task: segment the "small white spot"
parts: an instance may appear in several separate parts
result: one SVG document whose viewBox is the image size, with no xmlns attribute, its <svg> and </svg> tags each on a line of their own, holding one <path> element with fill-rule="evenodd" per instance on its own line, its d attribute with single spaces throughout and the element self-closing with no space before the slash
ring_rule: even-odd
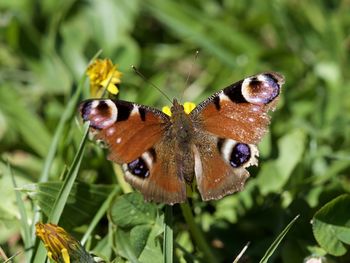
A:
<svg viewBox="0 0 350 263">
<path fill-rule="evenodd" d="M 107 133 L 108 136 L 110 136 L 114 134 L 116 130 L 116 128 L 112 126 L 113 127 L 108 128 Z"/>
<path fill-rule="evenodd" d="M 219 96 L 219 97 L 221 101 L 226 101 L 224 100 L 229 101 L 230 101 L 230 98 L 226 95 L 225 95 L 223 91 L 222 91 Z"/>
<path fill-rule="evenodd" d="M 135 105 L 133 105 L 133 108 L 130 114 L 132 117 L 132 115 L 139 114 L 139 106 Z"/>
<path fill-rule="evenodd" d="M 252 106 L 252 111 L 257 112 L 261 109 L 259 108 L 261 107 L 255 106 L 253 108 Z"/>
<path fill-rule="evenodd" d="M 122 139 L 123 138 L 119 137 L 116 139 L 116 142 L 117 144 L 121 143 Z"/>
<path fill-rule="evenodd" d="M 250 122 L 254 122 L 255 121 L 254 118 L 249 117 L 248 120 Z"/>
</svg>

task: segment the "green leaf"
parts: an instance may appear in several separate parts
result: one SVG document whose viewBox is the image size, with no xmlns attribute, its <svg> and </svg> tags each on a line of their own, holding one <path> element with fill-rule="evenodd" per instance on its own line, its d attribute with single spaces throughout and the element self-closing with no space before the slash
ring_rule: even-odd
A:
<svg viewBox="0 0 350 263">
<path fill-rule="evenodd" d="M 65 209 L 64 209 L 60 223 L 62 227 L 69 229 L 80 225 L 88 220 L 91 220 L 100 207 L 101 205 L 112 191 L 115 186 L 105 185 L 91 185 L 83 183 L 74 183 L 68 198 Z M 46 216 L 50 214 L 53 208 L 52 204 L 57 197 L 62 186 L 63 182 L 48 182 L 44 183 L 32 184 L 23 186 L 20 190 L 27 192 L 30 196 L 38 205 Z"/>
<path fill-rule="evenodd" d="M 118 254 L 119 254 L 123 257 L 128 259 L 129 260 L 133 263 L 139 263 L 137 256 L 130 242 L 130 238 L 127 232 L 121 229 L 118 229 L 116 232 L 116 238 L 117 248 Z"/>
<path fill-rule="evenodd" d="M 157 211 L 157 207 L 153 204 L 144 202 L 143 198 L 141 194 L 136 192 L 132 193 L 126 194 L 117 198 L 113 204 L 110 210 L 110 217 L 112 222 L 120 227 L 125 228 L 131 228 L 137 225 L 146 224 L 153 224 L 156 217 Z"/>
<path fill-rule="evenodd" d="M 31 235 L 30 231 L 30 227 L 28 223 L 28 219 L 25 207 L 24 201 L 22 200 L 21 193 L 17 191 L 16 192 L 16 201 L 20 215 L 20 220 L 23 233 L 22 236 L 25 247 L 26 248 L 30 248 L 32 245 Z M 10 167 L 11 166 L 8 166 L 9 172 L 11 176 L 14 188 L 17 188 L 17 184 L 14 176 Z M 27 254 L 27 259 L 31 258 L 32 252 L 31 248 L 30 250 L 26 252 Z"/>
<path fill-rule="evenodd" d="M 152 227 L 152 229 L 149 235 L 145 246 L 140 256 L 139 257 L 140 262 L 147 263 L 164 263 L 163 258 L 160 237 L 163 231 L 163 223 L 164 219 L 163 216 L 158 216 Z"/>
<path fill-rule="evenodd" d="M 312 222 L 313 232 L 316 239 L 320 246 L 326 250 L 330 254 L 336 256 L 340 256 L 346 253 L 348 248 L 347 245 L 350 245 L 350 219 L 346 212 L 349 211 L 350 205 L 350 194 L 345 194 L 336 198 L 329 202 L 320 209 L 314 216 Z"/>
<path fill-rule="evenodd" d="M 142 262 L 144 263 L 163 262 L 163 258 L 160 239 L 160 236 L 164 229 L 163 220 L 163 216 L 157 216 L 157 206 L 154 204 L 144 202 L 142 195 L 136 191 L 128 194 L 118 197 L 110 209 L 109 216 L 110 220 L 116 225 L 115 237 L 115 242 L 114 247 L 118 254 L 132 262 Z"/>
<path fill-rule="evenodd" d="M 130 241 L 138 258 L 139 256 L 145 247 L 149 236 L 152 229 L 152 226 L 150 225 L 138 225 L 134 227 L 133 227 L 130 232 Z"/>
<path fill-rule="evenodd" d="M 283 136 L 278 142 L 279 155 L 277 160 L 264 163 L 264 164 L 260 173 L 257 180 L 259 188 L 264 195 L 273 192 L 279 192 L 284 185 L 288 180 L 291 175 L 293 170 L 296 166 L 302 157 L 304 151 L 306 138 L 305 133 L 301 130 L 295 130 Z"/>
</svg>

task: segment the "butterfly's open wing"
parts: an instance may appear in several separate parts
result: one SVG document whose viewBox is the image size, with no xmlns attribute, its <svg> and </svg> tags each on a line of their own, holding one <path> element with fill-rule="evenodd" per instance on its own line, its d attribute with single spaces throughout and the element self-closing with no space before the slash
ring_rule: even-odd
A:
<svg viewBox="0 0 350 263">
<path fill-rule="evenodd" d="M 194 151 L 195 157 L 195 170 L 199 190 L 204 200 L 214 199 L 218 199 L 225 195 L 242 189 L 245 181 L 249 174 L 245 168 L 251 165 L 257 164 L 258 151 L 255 145 L 260 141 L 262 137 L 266 132 L 270 119 L 267 112 L 275 107 L 280 91 L 281 86 L 284 82 L 283 77 L 276 73 L 265 73 L 252 76 L 231 85 L 221 91 L 216 93 L 200 104 L 192 111 L 190 116 L 197 125 L 199 131 L 204 131 L 200 136 L 206 140 L 201 139 L 196 142 Z M 207 141 L 206 146 L 202 143 Z"/>
<path fill-rule="evenodd" d="M 90 121 L 90 128 L 94 133 L 96 138 L 105 142 L 109 149 L 109 154 L 108 158 L 116 163 L 123 164 L 126 180 L 143 194 L 146 200 L 153 200 L 157 202 L 173 203 L 186 201 L 186 187 L 183 178 L 178 177 L 173 166 L 163 165 L 169 161 L 167 158 L 174 158 L 169 151 L 164 151 L 160 145 L 160 143 L 164 138 L 165 131 L 170 124 L 168 116 L 156 109 L 119 100 L 99 99 L 100 100 L 93 99 L 82 102 L 80 106 L 80 112 L 84 121 Z"/>
</svg>

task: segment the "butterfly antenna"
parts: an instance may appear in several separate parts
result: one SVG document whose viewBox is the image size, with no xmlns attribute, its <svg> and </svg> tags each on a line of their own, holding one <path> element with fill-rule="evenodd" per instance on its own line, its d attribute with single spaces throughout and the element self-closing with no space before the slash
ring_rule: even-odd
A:
<svg viewBox="0 0 350 263">
<path fill-rule="evenodd" d="M 196 50 L 194 58 L 192 64 L 191 63 L 190 69 L 187 76 L 185 83 L 185 87 L 187 87 L 189 80 L 191 73 L 192 75 L 193 66 L 195 63 L 198 57 L 199 53 L 199 52 L 200 51 Z M 184 96 L 185 90 L 185 89 L 184 90 L 182 93 L 181 98 L 181 102 Z"/>
<path fill-rule="evenodd" d="M 171 99 L 167 96 L 165 92 L 163 91 L 153 83 L 144 76 L 136 67 L 132 65 L 132 68 L 136 74 L 138 74 L 145 82 L 150 84 L 150 85 L 161 93 L 171 104 L 173 103 Z"/>
</svg>

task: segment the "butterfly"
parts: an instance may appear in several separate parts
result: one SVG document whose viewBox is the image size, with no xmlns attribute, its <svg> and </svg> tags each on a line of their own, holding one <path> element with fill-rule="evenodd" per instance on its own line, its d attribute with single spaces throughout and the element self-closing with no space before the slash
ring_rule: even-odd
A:
<svg viewBox="0 0 350 263">
<path fill-rule="evenodd" d="M 99 99 L 92 99 L 81 102 L 80 111 L 83 121 L 89 121 L 90 130 L 94 132 L 96 138 L 105 142 L 109 149 L 109 159 L 121 165 L 124 171 L 126 181 L 143 194 L 145 200 L 169 204 L 185 202 L 187 197 L 186 190 L 186 184 L 191 184 L 195 177 L 199 193 L 204 201 L 219 199 L 229 194 L 242 190 L 249 173 L 245 168 L 258 164 L 257 158 L 259 153 L 256 145 L 265 133 L 270 122 L 268 111 L 275 109 L 284 79 L 283 75 L 273 72 L 269 72 L 248 77 L 229 86 L 217 92 L 199 104 L 189 114 L 185 114 L 184 107 L 174 98 L 170 116 L 155 108 L 121 100 Z"/>
</svg>

